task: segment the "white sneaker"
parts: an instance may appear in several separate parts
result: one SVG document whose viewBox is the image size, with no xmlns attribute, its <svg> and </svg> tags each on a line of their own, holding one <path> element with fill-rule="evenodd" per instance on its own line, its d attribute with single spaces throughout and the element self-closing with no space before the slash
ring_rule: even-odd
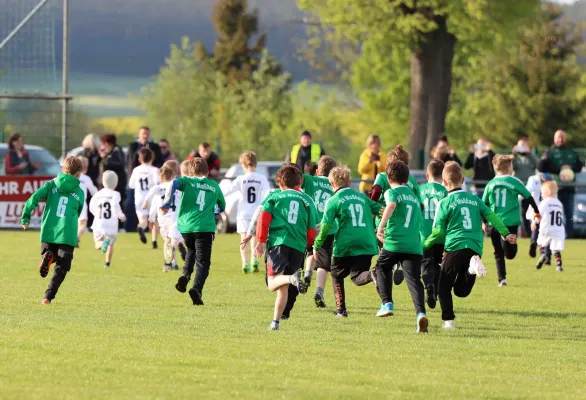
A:
<svg viewBox="0 0 586 400">
<path fill-rule="evenodd" d="M 504 280 L 501 280 L 497 286 L 499 287 L 503 287 L 507 286 L 507 282 L 506 279 L 502 279 Z"/>
<path fill-rule="evenodd" d="M 456 328 L 455 324 L 453 320 L 447 320 L 446 322 L 445 320 L 442 326 L 442 329 L 456 329 Z"/>
<path fill-rule="evenodd" d="M 470 265 L 468 271 L 470 274 L 475 275 L 482 278 L 486 275 L 487 271 L 480 258 L 477 254 L 470 259 Z"/>
</svg>

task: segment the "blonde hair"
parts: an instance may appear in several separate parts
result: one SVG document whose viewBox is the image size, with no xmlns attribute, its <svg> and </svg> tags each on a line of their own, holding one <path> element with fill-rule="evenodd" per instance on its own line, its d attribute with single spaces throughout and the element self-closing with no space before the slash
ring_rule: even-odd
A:
<svg viewBox="0 0 586 400">
<path fill-rule="evenodd" d="M 172 169 L 174 173 L 175 177 L 180 176 L 181 174 L 181 172 L 179 164 L 176 160 L 167 160 L 163 165 L 163 167 L 168 167 Z"/>
<path fill-rule="evenodd" d="M 556 182 L 554 181 L 547 181 L 542 183 L 541 189 L 541 193 L 543 198 L 553 198 L 557 197 L 558 191 L 558 186 Z"/>
<path fill-rule="evenodd" d="M 454 161 L 450 161 L 445 164 L 442 174 L 442 179 L 449 185 L 454 186 L 458 186 L 462 185 L 463 181 L 463 177 L 462 170 L 459 164 Z"/>
<path fill-rule="evenodd" d="M 89 133 L 91 134 L 86 135 L 83 140 L 82 143 L 82 147 L 85 149 L 90 149 L 96 151 L 100 148 L 102 143 L 98 136 L 93 133 Z"/>
<path fill-rule="evenodd" d="M 190 171 L 190 167 L 189 169 L 190 161 L 188 160 L 184 160 L 180 165 L 180 172 L 182 176 L 193 176 L 189 173 Z"/>
<path fill-rule="evenodd" d="M 81 160 L 74 156 L 69 156 L 63 161 L 62 170 L 62 172 L 66 174 L 75 176 L 81 173 L 83 166 Z"/>
<path fill-rule="evenodd" d="M 402 145 L 398 144 L 392 149 L 387 153 L 387 161 L 386 159 L 387 164 L 390 164 L 395 161 L 401 161 L 407 165 L 409 165 L 410 157 L 409 153 L 405 150 L 404 150 Z"/>
<path fill-rule="evenodd" d="M 239 160 L 242 165 L 247 168 L 253 168 L 257 166 L 257 157 L 255 153 L 250 151 L 249 151 L 242 153 Z"/>
<path fill-rule="evenodd" d="M 369 135 L 366 141 L 366 147 L 369 147 L 372 143 L 376 141 L 381 145 L 382 143 L 379 135 L 375 134 L 370 134 L 372 135 Z"/>
<path fill-rule="evenodd" d="M 338 188 L 343 188 L 351 186 L 351 171 L 347 166 L 343 165 L 344 166 L 338 166 L 333 168 L 330 172 L 328 178 L 332 184 Z"/>
<path fill-rule="evenodd" d="M 503 173 L 511 171 L 513 164 L 514 156 L 512 155 L 508 155 L 496 154 L 492 160 L 493 166 L 496 172 Z"/>
<path fill-rule="evenodd" d="M 114 171 L 108 170 L 102 174 L 102 183 L 105 188 L 114 190 L 117 186 L 118 182 L 118 177 L 117 175 Z"/>
<path fill-rule="evenodd" d="M 199 177 L 206 176 L 210 173 L 209 172 L 207 161 L 202 158 L 196 157 L 191 160 L 190 161 L 188 169 L 190 176 L 194 176 Z"/>
<path fill-rule="evenodd" d="M 171 167 L 166 165 L 163 165 L 159 170 L 159 176 L 161 181 L 164 182 L 169 182 L 173 180 L 175 176 L 175 173 Z"/>
<path fill-rule="evenodd" d="M 87 171 L 89 164 L 88 158 L 82 155 L 77 156 L 77 158 L 81 161 L 82 165 L 82 172 L 84 172 L 85 173 Z"/>
</svg>

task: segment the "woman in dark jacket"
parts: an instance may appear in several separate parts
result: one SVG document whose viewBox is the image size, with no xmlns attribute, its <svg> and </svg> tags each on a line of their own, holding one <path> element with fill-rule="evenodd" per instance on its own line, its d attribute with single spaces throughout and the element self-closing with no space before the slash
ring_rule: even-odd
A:
<svg viewBox="0 0 586 400">
<path fill-rule="evenodd" d="M 102 140 L 102 146 L 99 151 L 100 151 L 101 160 L 100 165 L 100 177 L 103 172 L 109 170 L 115 172 L 118 176 L 118 184 L 115 190 L 120 193 L 121 199 L 121 207 L 124 208 L 123 206 L 126 198 L 126 190 L 127 178 L 125 168 L 126 165 L 124 152 L 121 147 L 117 145 L 116 135 L 112 133 L 103 135 Z M 100 183 L 100 187 L 102 187 L 101 182 Z"/>
<path fill-rule="evenodd" d="M 100 167 L 101 157 L 99 151 L 102 144 L 100 140 L 97 135 L 93 134 L 89 134 L 83 139 L 82 144 L 83 150 L 80 155 L 85 156 L 88 160 L 88 169 L 87 174 L 95 185 L 98 186 L 98 180 L 100 173 Z"/>
<path fill-rule="evenodd" d="M 494 178 L 495 174 L 492 162 L 492 160 L 495 154 L 490 148 L 490 142 L 487 140 L 482 138 L 477 141 L 476 145 L 470 145 L 470 152 L 464 164 L 464 169 L 473 169 L 473 179 L 475 182 L 472 187 L 472 191 L 481 197 L 488 182 Z"/>
<path fill-rule="evenodd" d="M 32 175 L 40 166 L 40 164 L 31 162 L 29 155 L 24 146 L 24 139 L 20 133 L 15 133 L 9 138 L 8 145 L 9 149 L 5 159 L 5 171 L 6 175 Z"/>
</svg>

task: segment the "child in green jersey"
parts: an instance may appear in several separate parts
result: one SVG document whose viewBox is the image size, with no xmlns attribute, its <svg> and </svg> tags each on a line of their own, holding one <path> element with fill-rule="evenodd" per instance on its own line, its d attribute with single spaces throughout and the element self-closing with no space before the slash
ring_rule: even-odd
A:
<svg viewBox="0 0 586 400">
<path fill-rule="evenodd" d="M 315 207 L 312 199 L 300 190 L 302 179 L 300 171 L 293 166 L 285 165 L 278 171 L 277 176 L 281 191 L 274 194 L 266 201 L 259 219 L 257 229 L 257 237 L 256 256 L 259 257 L 266 252 L 267 276 L 268 290 L 277 292 L 277 297 L 275 303 L 273 320 L 268 329 L 273 330 L 278 330 L 281 317 L 288 300 L 288 289 L 290 284 L 295 285 L 299 293 L 305 293 L 307 288 L 300 276 L 304 253 L 308 245 L 312 244 L 315 237 L 316 215 Z"/>
<path fill-rule="evenodd" d="M 535 219 L 540 221 L 539 209 L 534 199 L 531 194 L 520 180 L 512 176 L 513 170 L 513 161 L 514 157 L 511 155 L 502 155 L 498 154 L 493 159 L 493 164 L 496 175 L 486 186 L 483 195 L 482 201 L 493 210 L 498 217 L 508 228 L 511 233 L 516 234 L 521 223 L 521 211 L 518 196 L 522 196 L 526 200 L 527 200 L 535 212 Z M 501 235 L 497 230 L 491 228 L 490 231 L 491 240 L 493 245 L 498 275 L 499 287 L 507 286 L 506 275 L 506 266 L 505 259 L 514 259 L 517 252 L 517 244 L 512 244 L 502 240 Z"/>
<path fill-rule="evenodd" d="M 445 253 L 441 266 L 438 290 L 444 329 L 454 329 L 454 313 L 452 297 L 452 288 L 455 295 L 459 297 L 466 297 L 470 294 L 475 283 L 476 276 L 482 277 L 486 275 L 486 270 L 480 258 L 483 250 L 484 238 L 482 227 L 483 218 L 490 222 L 496 231 L 505 237 L 508 243 L 515 244 L 516 236 L 510 232 L 493 211 L 480 201 L 476 195 L 463 191 L 461 187 L 464 181 L 461 167 L 455 162 L 447 162 L 442 173 L 443 183 L 449 194 L 440 202 L 436 211 L 432 232 L 423 245 L 425 249 L 429 249 L 435 244 L 444 241 Z"/>
<path fill-rule="evenodd" d="M 393 266 L 398 263 L 402 264 L 403 273 L 415 307 L 416 315 L 416 332 L 427 332 L 428 320 L 426 316 L 424 301 L 424 289 L 421 279 L 422 246 L 419 230 L 422 218 L 419 199 L 406 185 L 409 178 L 409 170 L 406 164 L 400 161 L 395 161 L 387 165 L 386 170 L 391 188 L 385 193 L 386 208 L 378 227 L 377 234 L 378 239 L 384 243 L 376 267 L 378 289 L 382 304 L 377 316 L 382 317 L 393 315 L 394 307 L 392 296 L 392 288 L 393 284 L 392 273 Z"/>
<path fill-rule="evenodd" d="M 182 193 L 177 220 L 177 227 L 183 238 L 187 249 L 183 271 L 175 287 L 180 292 L 184 294 L 187 290 L 187 285 L 196 266 L 196 272 L 192 289 L 189 290 L 189 295 L 194 305 L 203 305 L 202 291 L 210 270 L 212 246 L 216 231 L 215 213 L 223 211 L 226 204 L 221 189 L 216 181 L 208 178 L 209 172 L 207 162 L 200 158 L 193 158 L 188 165 L 187 177 L 183 176 L 174 179 L 172 184 L 167 188 L 161 211 L 164 215 L 175 203 L 175 193 L 178 189 Z"/>
<path fill-rule="evenodd" d="M 40 274 L 43 278 L 47 276 L 51 264 L 56 263 L 52 277 L 41 304 L 50 304 L 55 297 L 59 289 L 71 267 L 74 249 L 78 240 L 78 218 L 82 211 L 85 201 L 84 194 L 79 181 L 83 166 L 81 161 L 75 157 L 68 157 L 63 161 L 62 172 L 56 178 L 47 182 L 32 195 L 27 201 L 22 212 L 21 223 L 24 229 L 28 229 L 32 211 L 36 208 L 41 200 L 46 202 L 43 212 L 41 224 L 41 250 L 42 260 L 40 266 Z"/>
<path fill-rule="evenodd" d="M 344 280 L 349 274 L 354 283 L 358 286 L 365 285 L 373 281 L 370 269 L 372 257 L 378 253 L 378 247 L 373 232 L 373 215 L 377 215 L 383 207 L 378 203 L 374 202 L 362 194 L 351 189 L 351 175 L 348 167 L 336 167 L 329 173 L 329 181 L 335 193 L 326 203 L 319 233 L 315 241 L 313 252 L 314 256 L 319 264 L 320 253 L 334 230 L 333 251 L 333 258 L 331 265 L 332 278 L 336 300 L 337 318 L 347 317 L 345 298 Z"/>
<path fill-rule="evenodd" d="M 427 165 L 426 176 L 428 182 L 419 187 L 421 200 L 423 205 L 423 216 L 422 223 L 420 227 L 420 234 L 422 242 L 431 234 L 433 222 L 438 203 L 447 195 L 447 190 L 442 184 L 442 174 L 444 166 L 443 162 L 439 160 L 433 160 Z M 426 291 L 426 304 L 432 309 L 436 307 L 440 265 L 442 260 L 444 249 L 443 242 L 432 245 L 430 249 L 424 250 L 422 264 L 422 277 Z"/>
<path fill-rule="evenodd" d="M 317 286 L 314 298 L 315 303 L 318 308 L 325 308 L 324 289 L 328 272 L 331 272 L 331 264 L 334 236 L 336 232 L 335 226 L 330 229 L 329 234 L 325 239 L 320 249 L 317 253 L 317 257 L 314 257 L 314 252 L 312 247 L 308 247 L 306 252 L 305 271 L 304 281 L 308 287 L 310 285 L 313 270 L 317 268 Z M 319 161 L 317 167 L 317 176 L 313 176 L 309 174 L 304 174 L 303 179 L 302 190 L 314 200 L 316 211 L 316 220 L 318 223 L 318 233 L 320 228 L 319 223 L 322 219 L 326 203 L 334 193 L 334 191 L 328 179 L 330 172 L 336 166 L 336 162 L 331 156 L 322 156 Z"/>
</svg>

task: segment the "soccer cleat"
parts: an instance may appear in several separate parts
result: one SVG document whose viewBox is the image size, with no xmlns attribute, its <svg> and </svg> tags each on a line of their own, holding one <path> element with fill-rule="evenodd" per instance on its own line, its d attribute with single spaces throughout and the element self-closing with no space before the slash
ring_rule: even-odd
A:
<svg viewBox="0 0 586 400">
<path fill-rule="evenodd" d="M 486 276 L 487 271 L 480 258 L 477 254 L 470 259 L 470 265 L 468 271 L 469 274 L 473 275 L 477 275 L 477 276 L 482 278 L 482 277 Z"/>
<path fill-rule="evenodd" d="M 111 243 L 111 239 L 107 237 L 106 236 L 102 244 L 101 249 L 102 253 L 106 253 L 108 248 Z"/>
<path fill-rule="evenodd" d="M 420 313 L 417 315 L 416 322 L 416 332 L 419 333 L 427 333 L 428 331 L 428 324 L 429 322 L 427 317 L 425 313 Z"/>
<path fill-rule="evenodd" d="M 104 268 L 109 268 L 110 267 L 110 263 L 106 262 L 104 265 Z"/>
<path fill-rule="evenodd" d="M 283 314 L 281 317 L 281 320 L 287 320 L 291 317 L 288 315 L 287 315 Z"/>
<path fill-rule="evenodd" d="M 453 320 L 447 320 L 443 322 L 442 329 L 456 329 L 456 328 L 455 324 Z"/>
<path fill-rule="evenodd" d="M 189 277 L 188 279 L 185 275 L 181 275 L 178 279 L 177 283 L 175 286 L 178 291 L 182 293 L 185 293 L 187 289 L 186 288 L 189 281 Z"/>
<path fill-rule="evenodd" d="M 181 255 L 182 260 L 185 261 L 186 255 L 186 249 L 183 243 L 181 243 L 178 245 L 178 249 Z"/>
<path fill-rule="evenodd" d="M 171 264 L 164 264 L 163 268 L 163 272 L 169 272 L 173 270 L 173 268 Z"/>
<path fill-rule="evenodd" d="M 376 275 L 376 270 L 374 266 L 370 271 L 370 273 L 371 279 L 378 293 L 378 283 Z"/>
<path fill-rule="evenodd" d="M 179 268 L 179 267 L 176 261 L 174 259 L 171 264 L 173 270 L 178 270 Z"/>
<path fill-rule="evenodd" d="M 536 265 L 536 269 L 541 269 L 542 267 L 546 262 L 547 257 L 545 253 L 543 253 L 539 259 Z"/>
<path fill-rule="evenodd" d="M 549 255 L 546 257 L 545 264 L 545 265 L 549 265 L 547 266 L 551 265 L 551 255 Z"/>
<path fill-rule="evenodd" d="M 246 275 L 247 274 L 251 271 L 249 265 L 247 264 L 245 264 L 241 266 L 242 273 Z"/>
<path fill-rule="evenodd" d="M 157 241 L 152 241 L 152 249 L 156 249 L 158 248 L 158 244 Z"/>
<path fill-rule="evenodd" d="M 536 257 L 537 243 L 535 242 L 531 242 L 530 245 L 529 251 L 529 255 L 531 258 L 535 258 Z"/>
<path fill-rule="evenodd" d="M 148 243 L 147 242 L 147 239 L 143 228 L 139 227 L 137 230 L 139 235 L 140 241 L 144 244 Z"/>
<path fill-rule="evenodd" d="M 556 271 L 559 272 L 563 272 L 562 262 L 561 259 L 556 261 Z"/>
<path fill-rule="evenodd" d="M 39 268 L 40 276 L 44 279 L 48 274 L 50 267 L 50 266 L 54 261 L 54 256 L 52 252 L 51 251 L 47 251 L 43 254 L 41 263 Z"/>
<path fill-rule="evenodd" d="M 307 287 L 301 278 L 301 269 L 298 269 L 290 278 L 290 283 L 296 287 L 299 293 L 304 294 L 307 292 Z"/>
<path fill-rule="evenodd" d="M 252 266 L 253 267 L 252 272 L 254 273 L 258 273 L 259 271 L 259 262 L 260 261 L 257 260 L 253 261 Z"/>
<path fill-rule="evenodd" d="M 51 304 L 51 301 L 50 300 L 45 298 L 45 300 L 44 298 L 41 302 L 42 305 L 47 305 Z"/>
<path fill-rule="evenodd" d="M 192 300 L 194 306 L 195 305 L 199 305 L 203 306 L 204 304 L 203 299 L 202 301 L 201 293 L 195 288 L 193 288 L 189 290 L 189 295 Z"/>
<path fill-rule="evenodd" d="M 393 316 L 394 314 L 394 304 L 391 302 L 386 303 L 382 304 L 380 309 L 375 316 L 380 317 L 384 317 Z"/>
<path fill-rule="evenodd" d="M 404 280 L 404 275 L 401 264 L 398 264 L 394 266 L 393 271 L 393 281 L 395 285 L 400 285 Z"/>
<path fill-rule="evenodd" d="M 279 322 L 273 321 L 272 321 L 269 327 L 269 331 L 274 331 L 279 330 Z"/>
<path fill-rule="evenodd" d="M 499 281 L 498 287 L 503 287 L 507 286 L 507 282 L 506 279 L 503 279 Z"/>
<path fill-rule="evenodd" d="M 170 265 L 173 259 L 173 246 L 169 243 L 170 244 L 165 244 L 164 247 L 163 251 L 164 261 L 166 265 Z"/>
<path fill-rule="evenodd" d="M 426 289 L 426 302 L 430 309 L 434 309 L 436 306 L 437 300 L 434 285 L 429 285 Z"/>
<path fill-rule="evenodd" d="M 314 299 L 317 308 L 326 308 L 326 305 L 324 297 L 322 293 L 315 292 Z"/>
<path fill-rule="evenodd" d="M 306 270 L 304 276 L 304 281 L 305 285 L 309 288 L 311 284 L 312 277 L 313 271 L 311 270 Z"/>
<path fill-rule="evenodd" d="M 339 319 L 344 318 L 348 318 L 348 314 L 346 310 L 342 310 L 344 311 L 337 311 L 335 315 L 335 318 Z"/>
</svg>

